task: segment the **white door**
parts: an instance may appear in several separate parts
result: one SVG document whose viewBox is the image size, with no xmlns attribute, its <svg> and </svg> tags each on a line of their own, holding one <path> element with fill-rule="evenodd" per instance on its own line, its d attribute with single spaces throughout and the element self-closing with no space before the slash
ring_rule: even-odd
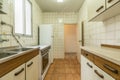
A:
<svg viewBox="0 0 120 80">
<path fill-rule="evenodd" d="M 54 62 L 53 61 L 53 25 L 51 24 L 42 24 L 44 25 L 40 25 L 39 30 L 39 36 L 40 40 L 39 38 L 39 44 L 42 45 L 51 45 L 50 53 L 49 57 L 50 55 L 50 63 Z"/>
<path fill-rule="evenodd" d="M 84 46 L 84 29 L 86 25 L 86 21 L 81 21 L 83 22 L 79 22 L 79 24 L 77 26 L 77 57 L 78 61 L 82 62 L 80 61 L 81 59 L 80 60 L 81 56 L 80 58 L 81 52 L 80 47 L 83 46 Z"/>
</svg>

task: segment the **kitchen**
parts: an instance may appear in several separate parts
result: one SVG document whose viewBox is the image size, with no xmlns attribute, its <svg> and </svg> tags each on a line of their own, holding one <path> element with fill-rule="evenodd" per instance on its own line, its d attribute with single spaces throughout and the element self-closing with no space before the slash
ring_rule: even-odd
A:
<svg viewBox="0 0 120 80">
<path fill-rule="evenodd" d="M 54 75 L 50 74 L 52 76 L 50 77 L 49 76 L 49 70 L 51 69 L 51 65 L 54 64 L 56 59 L 60 61 L 58 65 L 66 63 L 62 60 L 66 57 L 65 53 L 64 32 L 64 25 L 67 24 L 77 24 L 76 28 L 77 30 L 77 36 L 76 41 L 77 47 L 76 51 L 77 57 L 77 61 L 82 65 L 78 67 L 82 70 L 78 69 L 77 71 L 81 71 L 78 77 L 75 73 L 63 74 L 57 75 L 58 78 L 56 80 L 62 79 L 63 80 L 98 80 L 120 80 L 120 59 L 119 53 L 120 51 L 120 46 L 119 48 L 120 42 L 120 26 L 119 28 L 120 22 L 120 0 L 99 0 L 101 1 L 95 0 L 78 0 L 74 1 L 70 0 L 66 0 L 60 1 L 60 3 L 56 0 L 52 1 L 52 0 L 48 1 L 38 0 L 25 0 L 27 1 L 21 0 L 18 1 L 14 0 L 1 0 L 0 2 L 0 6 L 2 6 L 2 8 L 0 8 L 0 23 L 4 21 L 4 24 L 0 24 L 0 49 L 1 53 L 0 54 L 2 54 L 3 48 L 19 46 L 19 42 L 23 47 L 27 49 L 29 48 L 30 50 L 26 50 L 22 52 L 19 52 L 22 54 L 16 54 L 8 57 L 2 58 L 0 60 L 0 80 L 44 80 L 55 80 L 55 79 L 51 77 L 55 77 L 55 73 Z M 42 37 L 37 34 L 39 33 L 38 26 L 40 27 L 44 24 L 49 24 L 53 26 L 52 41 L 49 45 L 51 45 L 52 46 L 47 46 L 47 49 L 50 49 L 50 61 L 49 65 L 45 71 L 44 77 L 43 75 L 41 75 L 42 69 L 42 56 L 39 55 L 45 51 L 39 48 L 39 39 Z M 14 74 L 14 73 L 19 70 L 22 72 L 19 76 L 17 73 L 17 78 Z M 31 62 L 40 63 L 33 66 L 34 67 L 28 67 L 34 64 Z M 32 26 L 32 28 L 28 27 L 23 27 L 26 26 Z M 4 52 L 9 51 L 13 49 L 11 49 L 7 50 Z M 66 64 L 71 64 L 70 61 Z M 29 68 L 32 68 L 30 73 Z M 64 69 L 59 69 L 64 71 L 66 70 Z M 45 34 L 46 33 L 43 33 L 43 38 Z M 21 3 L 26 3 L 26 5 L 25 5 Z M 73 3 L 75 4 L 73 8 Z M 48 76 L 48 79 L 45 78 Z M 25 8 L 22 7 L 24 6 Z M 17 64 L 14 63 L 19 63 Z M 65 66 L 60 66 L 63 67 Z M 28 70 L 28 75 L 27 73 Z M 47 73 L 48 70 L 48 75 Z"/>
</svg>

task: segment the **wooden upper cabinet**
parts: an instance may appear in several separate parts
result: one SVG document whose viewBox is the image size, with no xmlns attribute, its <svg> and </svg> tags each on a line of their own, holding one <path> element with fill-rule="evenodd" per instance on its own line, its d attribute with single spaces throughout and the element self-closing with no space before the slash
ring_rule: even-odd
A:
<svg viewBox="0 0 120 80">
<path fill-rule="evenodd" d="M 90 20 L 105 10 L 106 6 L 105 8 L 105 0 L 87 0 L 88 10 L 88 19 Z"/>
<path fill-rule="evenodd" d="M 106 7 L 108 8 L 112 6 L 116 3 L 120 1 L 118 0 L 106 0 Z"/>
</svg>

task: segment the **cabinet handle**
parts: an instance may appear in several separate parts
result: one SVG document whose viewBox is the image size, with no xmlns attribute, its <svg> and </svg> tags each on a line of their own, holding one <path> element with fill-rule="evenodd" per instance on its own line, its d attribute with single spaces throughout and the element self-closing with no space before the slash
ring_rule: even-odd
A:
<svg viewBox="0 0 120 80">
<path fill-rule="evenodd" d="M 29 67 L 34 63 L 32 61 L 31 63 L 26 66 Z"/>
<path fill-rule="evenodd" d="M 118 70 L 115 69 L 106 64 L 103 65 L 103 66 L 110 71 L 116 74 L 118 74 Z"/>
<path fill-rule="evenodd" d="M 104 79 L 104 76 L 101 74 L 96 70 L 93 71 L 101 78 Z"/>
<path fill-rule="evenodd" d="M 24 68 L 22 68 L 22 69 L 14 74 L 16 76 L 17 76 L 24 71 Z"/>
<path fill-rule="evenodd" d="M 108 3 L 110 3 L 114 0 L 108 0 Z"/>
<path fill-rule="evenodd" d="M 85 56 L 88 56 L 88 54 L 85 54 Z"/>
<path fill-rule="evenodd" d="M 99 11 L 104 8 L 103 4 L 101 7 L 96 10 L 96 12 L 100 12 Z"/>
<path fill-rule="evenodd" d="M 91 68 L 92 68 L 94 67 L 87 62 L 87 65 Z"/>
</svg>

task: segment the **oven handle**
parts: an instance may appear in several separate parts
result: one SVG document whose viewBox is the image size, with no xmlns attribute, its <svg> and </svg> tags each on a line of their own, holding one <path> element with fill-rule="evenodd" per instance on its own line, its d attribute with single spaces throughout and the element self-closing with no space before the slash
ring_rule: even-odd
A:
<svg viewBox="0 0 120 80">
<path fill-rule="evenodd" d="M 43 56 L 42 54 L 42 57 L 46 56 L 48 53 L 47 51 Z"/>
</svg>

